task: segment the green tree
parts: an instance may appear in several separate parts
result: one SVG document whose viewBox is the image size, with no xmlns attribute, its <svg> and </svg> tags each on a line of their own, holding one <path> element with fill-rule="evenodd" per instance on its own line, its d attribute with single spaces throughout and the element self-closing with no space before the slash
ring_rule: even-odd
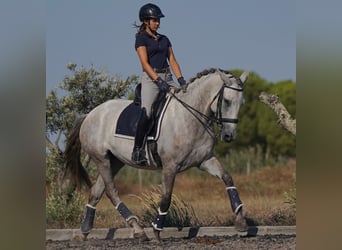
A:
<svg viewBox="0 0 342 250">
<path fill-rule="evenodd" d="M 65 76 L 63 82 L 59 83 L 57 86 L 60 91 L 52 90 L 46 98 L 46 135 L 47 157 L 47 173 L 54 173 L 47 177 L 48 181 L 53 181 L 62 167 L 63 161 L 62 157 L 63 153 L 62 149 L 63 145 L 62 138 L 64 139 L 78 116 L 89 113 L 94 108 L 100 104 L 110 99 L 127 97 L 132 91 L 134 84 L 137 84 L 138 76 L 134 75 L 129 77 L 125 80 L 121 80 L 119 76 L 110 76 L 102 70 L 96 70 L 92 64 L 88 69 L 83 67 L 79 67 L 75 64 L 68 64 L 67 68 L 71 71 L 71 75 Z"/>
</svg>

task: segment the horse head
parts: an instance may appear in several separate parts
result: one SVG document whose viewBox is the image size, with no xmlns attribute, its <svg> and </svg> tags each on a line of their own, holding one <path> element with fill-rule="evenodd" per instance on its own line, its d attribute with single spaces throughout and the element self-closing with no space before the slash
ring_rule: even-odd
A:
<svg viewBox="0 0 342 250">
<path fill-rule="evenodd" d="M 220 75 L 223 82 L 222 86 L 217 96 L 215 102 L 212 103 L 211 108 L 212 112 L 215 114 L 215 118 L 217 122 L 220 127 L 220 139 L 225 142 L 230 142 L 236 139 L 237 133 L 238 113 L 240 108 L 244 101 L 243 94 L 244 83 L 245 83 L 248 77 L 248 72 L 243 72 L 240 77 L 236 77 L 230 74 L 226 74 L 220 71 Z"/>
</svg>

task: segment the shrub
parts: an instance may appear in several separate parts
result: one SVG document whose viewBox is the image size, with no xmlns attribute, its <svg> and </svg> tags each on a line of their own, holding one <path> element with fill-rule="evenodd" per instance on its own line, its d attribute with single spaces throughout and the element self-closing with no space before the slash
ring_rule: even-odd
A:
<svg viewBox="0 0 342 250">
<path fill-rule="evenodd" d="M 46 222 L 49 227 L 55 227 L 60 228 L 71 227 L 79 224 L 82 218 L 85 201 L 82 195 L 78 192 L 74 191 L 68 195 L 59 190 L 56 184 L 52 182 L 51 188 L 46 198 Z"/>
<path fill-rule="evenodd" d="M 284 193 L 286 199 L 285 203 L 289 204 L 291 209 L 293 209 L 295 213 L 296 211 L 296 188 L 292 188 L 294 189 L 291 189 L 287 192 Z"/>
</svg>

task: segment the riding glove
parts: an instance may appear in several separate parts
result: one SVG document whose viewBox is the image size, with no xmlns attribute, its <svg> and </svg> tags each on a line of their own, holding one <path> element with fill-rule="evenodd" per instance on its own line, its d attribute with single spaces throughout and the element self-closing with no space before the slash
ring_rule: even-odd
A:
<svg viewBox="0 0 342 250">
<path fill-rule="evenodd" d="M 181 77 L 180 77 L 177 79 L 179 84 L 180 84 L 181 88 L 182 87 L 186 85 L 186 81 L 185 81 L 183 76 Z"/>
<path fill-rule="evenodd" d="M 185 81 L 183 76 L 181 77 L 180 77 L 177 79 L 179 84 L 180 84 L 180 86 L 184 93 L 185 91 L 186 93 L 186 88 L 187 86 L 186 81 Z"/>
<path fill-rule="evenodd" d="M 159 87 L 157 88 L 161 89 L 159 90 L 166 93 L 169 92 L 170 88 L 169 84 L 167 84 L 167 82 L 163 80 L 159 77 L 153 82 Z"/>
</svg>

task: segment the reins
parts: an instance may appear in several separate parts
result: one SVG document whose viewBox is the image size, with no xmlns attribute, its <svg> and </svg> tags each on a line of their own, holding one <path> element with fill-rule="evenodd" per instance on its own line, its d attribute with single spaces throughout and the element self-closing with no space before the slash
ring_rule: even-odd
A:
<svg viewBox="0 0 342 250">
<path fill-rule="evenodd" d="M 212 126 L 211 127 L 212 123 L 216 121 L 217 120 L 212 117 L 210 117 L 197 110 L 177 97 L 175 94 L 170 92 L 171 95 L 188 110 L 201 124 L 212 138 L 215 139 L 216 137 L 216 135 Z M 200 118 L 202 118 L 206 121 L 204 121 Z M 200 117 L 196 116 L 199 115 Z M 216 97 L 215 98 L 216 100 Z"/>
<path fill-rule="evenodd" d="M 212 138 L 216 140 L 217 136 L 212 125 L 214 123 L 215 123 L 219 126 L 220 130 L 221 130 L 223 123 L 238 123 L 238 119 L 232 118 L 222 118 L 222 112 L 221 107 L 223 98 L 223 94 L 224 88 L 229 88 L 236 91 L 243 91 L 243 88 L 236 88 L 229 86 L 224 83 L 217 94 L 216 95 L 211 102 L 210 105 L 218 98 L 216 111 L 214 116 L 208 116 L 194 108 L 177 97 L 174 93 L 170 92 L 171 95 L 189 111 L 201 124 Z M 201 120 L 204 119 L 205 121 Z"/>
</svg>

